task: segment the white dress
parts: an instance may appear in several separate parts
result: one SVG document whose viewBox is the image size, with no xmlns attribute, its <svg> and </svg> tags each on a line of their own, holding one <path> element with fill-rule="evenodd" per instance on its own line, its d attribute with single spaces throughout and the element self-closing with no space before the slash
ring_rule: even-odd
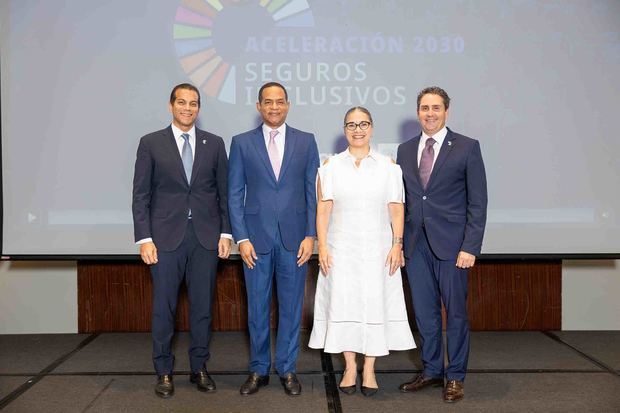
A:
<svg viewBox="0 0 620 413">
<path fill-rule="evenodd" d="M 314 312 L 314 324 L 309 343 L 310 348 L 323 348 L 326 353 L 337 353 L 350 351 L 372 356 L 381 356 L 389 354 L 389 350 L 404 350 L 416 347 L 409 325 L 405 305 L 400 268 L 391 277 L 385 263 L 392 244 L 392 233 L 388 202 L 402 203 L 404 198 L 403 190 L 402 171 L 390 158 L 373 151 L 356 166 L 354 157 L 347 150 L 330 158 L 329 162 L 320 167 L 318 173 L 321 182 L 322 200 L 332 200 L 333 204 L 328 228 L 327 243 L 333 261 L 328 277 L 319 272 L 316 290 Z"/>
</svg>

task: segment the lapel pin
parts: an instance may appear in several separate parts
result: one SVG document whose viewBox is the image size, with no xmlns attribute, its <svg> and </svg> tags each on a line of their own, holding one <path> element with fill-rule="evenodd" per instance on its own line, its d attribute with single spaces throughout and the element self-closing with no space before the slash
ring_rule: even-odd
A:
<svg viewBox="0 0 620 413">
<path fill-rule="evenodd" d="M 206 144 L 206 140 L 203 139 L 202 142 L 204 144 Z"/>
<path fill-rule="evenodd" d="M 448 146 L 451 146 L 452 145 L 452 141 L 448 141 Z M 203 142 L 204 144 L 204 141 Z"/>
</svg>

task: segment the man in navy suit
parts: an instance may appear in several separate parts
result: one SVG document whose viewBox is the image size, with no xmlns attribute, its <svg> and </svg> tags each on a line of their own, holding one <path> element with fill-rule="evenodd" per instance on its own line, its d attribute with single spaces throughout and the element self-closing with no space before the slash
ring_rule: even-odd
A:
<svg viewBox="0 0 620 413">
<path fill-rule="evenodd" d="M 296 362 L 299 349 L 299 333 L 307 262 L 312 253 L 315 235 L 316 202 L 315 181 L 320 160 L 314 135 L 290 127 L 285 122 L 290 105 L 286 89 L 280 83 L 270 82 L 260 88 L 256 107 L 264 122 L 257 128 L 233 137 L 230 150 L 230 163 L 228 185 L 230 219 L 234 238 L 238 244 L 243 263 L 248 300 L 248 318 L 251 352 L 248 378 L 239 390 L 242 395 L 256 394 L 260 387 L 268 384 L 271 365 L 270 324 L 270 305 L 272 294 L 272 280 L 276 277 L 279 321 L 276 343 L 275 366 L 287 395 L 300 395 L 301 386 L 296 376 Z"/>
<path fill-rule="evenodd" d="M 421 356 L 425 371 L 399 387 L 402 392 L 416 391 L 429 386 L 444 386 L 443 396 L 445 402 L 455 402 L 463 398 L 469 350 L 469 328 L 467 312 L 467 285 L 468 269 L 474 265 L 476 256 L 480 254 L 486 220 L 487 198 L 486 174 L 478 141 L 451 131 L 445 126 L 450 100 L 446 92 L 438 87 L 429 87 L 420 92 L 417 100 L 418 116 L 422 129 L 422 134 L 400 145 L 398 149 L 397 162 L 402 168 L 406 194 L 406 210 L 404 240 L 404 254 L 417 325 L 421 336 Z M 446 332 L 448 365 L 444 366 L 441 305 L 443 301 L 446 310 L 447 320 Z"/>
<path fill-rule="evenodd" d="M 172 124 L 166 128 L 142 137 L 137 152 L 133 185 L 133 214 L 135 238 L 140 247 L 141 258 L 151 269 L 153 292 L 152 332 L 153 340 L 153 360 L 158 379 L 155 389 L 157 395 L 164 398 L 172 396 L 174 389 L 172 378 L 174 359 L 171 348 L 179 288 L 182 281 L 186 283 L 190 305 L 190 327 L 191 339 L 189 354 L 191 371 L 190 380 L 201 391 L 215 391 L 216 387 L 206 369 L 206 362 L 209 358 L 209 342 L 211 330 L 211 308 L 216 276 L 218 258 L 227 258 L 232 247 L 227 205 L 227 160 L 224 143 L 220 137 L 196 128 L 195 123 L 200 107 L 199 91 L 189 83 L 175 86 L 170 96 L 169 109 L 172 115 Z"/>
</svg>

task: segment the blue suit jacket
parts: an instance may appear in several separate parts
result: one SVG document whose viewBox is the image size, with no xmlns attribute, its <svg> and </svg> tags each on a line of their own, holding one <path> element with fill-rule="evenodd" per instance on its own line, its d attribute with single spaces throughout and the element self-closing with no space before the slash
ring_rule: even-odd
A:
<svg viewBox="0 0 620 413">
<path fill-rule="evenodd" d="M 293 128 L 287 125 L 286 130 L 284 154 L 280 172 L 280 178 L 276 180 L 269 158 L 262 131 L 262 125 L 255 129 L 233 137 L 230 150 L 228 189 L 229 212 L 234 240 L 250 239 L 257 253 L 268 253 L 273 247 L 276 233 L 279 229 L 283 245 L 288 250 L 297 250 L 302 240 L 307 236 L 316 236 L 316 197 L 315 182 L 319 161 L 318 151 L 314 135 Z"/>
<path fill-rule="evenodd" d="M 191 181 L 187 180 L 177 145 L 170 126 L 142 137 L 137 152 L 133 184 L 133 201 L 132 205 L 135 241 L 151 237 L 157 248 L 166 251 L 174 251 L 183 240 L 187 226 L 188 212 L 191 208 L 193 225 L 198 239 L 202 246 L 209 250 L 216 250 L 221 233 L 230 233 L 230 227 L 227 205 L 227 160 L 224 142 L 220 137 L 196 128 L 196 144 Z"/>
<path fill-rule="evenodd" d="M 397 162 L 402 168 L 406 197 L 405 232 L 405 256 L 410 257 L 424 225 L 431 248 L 440 260 L 455 260 L 460 250 L 476 255 L 480 254 L 486 221 L 487 199 L 487 190 L 485 170 L 478 141 L 453 132 L 449 128 L 432 171 L 426 190 L 422 188 L 419 177 L 417 155 L 421 135 L 402 144 L 398 147 Z"/>
</svg>

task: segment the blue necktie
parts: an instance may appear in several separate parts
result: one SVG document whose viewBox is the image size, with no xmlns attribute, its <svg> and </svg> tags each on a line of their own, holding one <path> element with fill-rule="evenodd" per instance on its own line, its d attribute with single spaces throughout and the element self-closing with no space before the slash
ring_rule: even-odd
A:
<svg viewBox="0 0 620 413">
<path fill-rule="evenodd" d="M 185 133 L 180 136 L 184 139 L 184 144 L 183 144 L 181 157 L 188 183 L 191 181 L 193 161 L 191 146 L 189 140 L 190 134 Z"/>
<path fill-rule="evenodd" d="M 183 144 L 181 157 L 188 183 L 190 183 L 191 179 L 193 163 L 193 159 L 192 155 L 191 146 L 189 140 L 190 134 L 185 133 L 180 136 L 184 139 L 184 144 Z M 188 212 L 188 218 L 191 219 L 192 217 L 191 208 Z"/>
</svg>

